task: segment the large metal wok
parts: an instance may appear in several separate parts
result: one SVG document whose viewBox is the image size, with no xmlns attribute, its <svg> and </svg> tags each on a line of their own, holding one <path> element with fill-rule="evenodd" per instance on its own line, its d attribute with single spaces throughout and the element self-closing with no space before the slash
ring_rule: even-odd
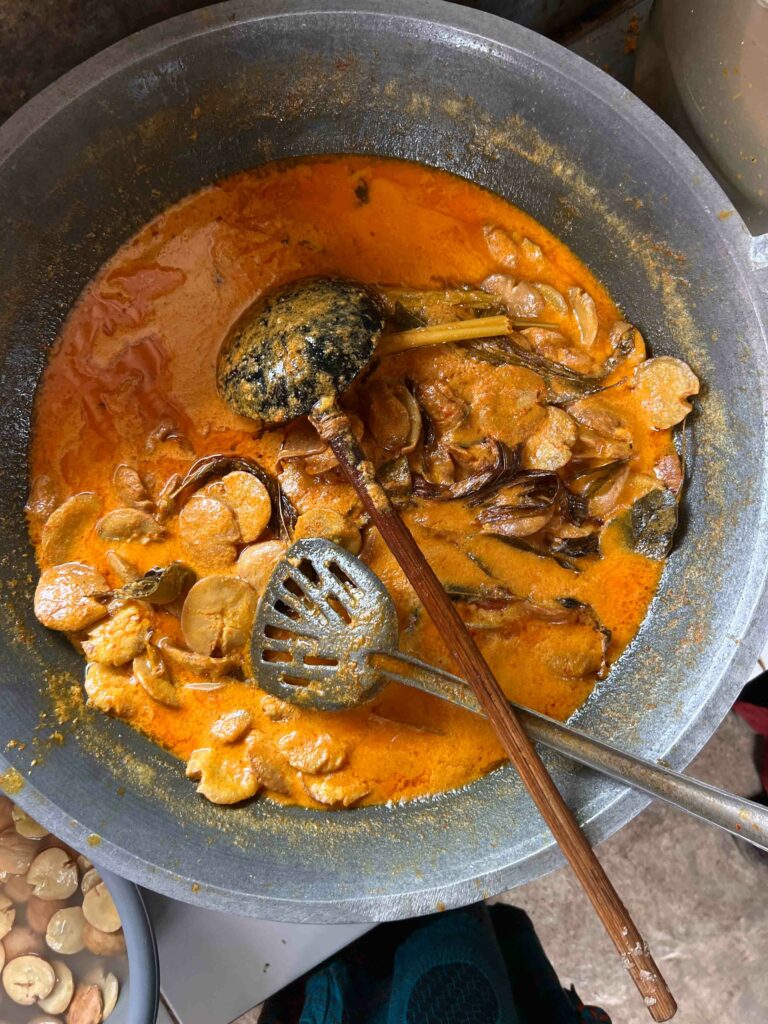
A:
<svg viewBox="0 0 768 1024">
<path fill-rule="evenodd" d="M 237 1 L 175 19 L 124 41 L 77 69 L 24 107 L 0 132 L 2 435 L 1 551 L 0 781 L 31 814 L 117 872 L 169 895 L 225 910 L 293 920 L 344 921 L 394 918 L 475 900 L 540 875 L 561 862 L 551 839 L 511 769 L 505 767 L 460 792 L 404 806 L 322 814 L 258 803 L 239 809 L 216 808 L 196 797 L 179 764 L 120 722 L 85 712 L 76 723 L 57 724 L 55 694 L 81 678 L 81 661 L 65 641 L 37 625 L 31 611 L 36 570 L 25 527 L 26 459 L 34 388 L 67 310 L 100 264 L 144 222 L 169 203 L 210 181 L 276 157 L 344 150 L 400 156 L 451 169 L 518 203 L 563 238 L 606 284 L 657 352 L 687 358 L 706 384 L 688 446 L 690 477 L 678 547 L 664 575 L 662 588 L 636 641 L 578 716 L 580 728 L 644 755 L 683 767 L 703 744 L 731 704 L 766 634 L 766 342 L 761 325 L 759 280 L 749 261 L 749 237 L 721 191 L 675 135 L 612 79 L 557 46 L 513 24 L 446 4 L 392 0 L 388 3 Z M 644 806 L 646 799 L 552 756 L 547 761 L 595 843 L 618 829 Z"/>
</svg>

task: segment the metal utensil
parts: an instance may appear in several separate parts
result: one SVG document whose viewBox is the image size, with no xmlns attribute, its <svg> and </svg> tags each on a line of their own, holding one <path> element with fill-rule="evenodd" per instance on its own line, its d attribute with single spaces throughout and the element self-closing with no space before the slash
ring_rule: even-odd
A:
<svg viewBox="0 0 768 1024">
<path fill-rule="evenodd" d="M 384 328 L 384 317 L 373 294 L 360 282 L 334 277 L 311 277 L 279 287 L 257 298 L 228 332 L 219 351 L 216 380 L 223 399 L 237 412 L 258 421 L 279 424 L 305 414 L 334 454 L 340 467 L 437 628 L 446 647 L 456 661 L 487 716 L 503 748 L 599 916 L 654 1021 L 670 1020 L 677 1006 L 646 943 L 516 715 L 468 629 L 396 508 L 376 477 L 375 470 L 355 436 L 349 417 L 337 399 L 366 367 Z"/>
<path fill-rule="evenodd" d="M 296 542 L 277 565 L 259 604 L 251 641 L 251 668 L 263 690 L 300 706 L 330 711 L 353 707 L 372 699 L 385 684 L 393 681 L 412 686 L 482 715 L 480 704 L 462 678 L 398 651 L 398 617 L 390 595 L 378 577 L 362 561 L 334 543 L 319 538 Z M 623 751 L 540 714 L 514 705 L 529 737 L 569 757 L 768 850 L 768 808 Z"/>
</svg>

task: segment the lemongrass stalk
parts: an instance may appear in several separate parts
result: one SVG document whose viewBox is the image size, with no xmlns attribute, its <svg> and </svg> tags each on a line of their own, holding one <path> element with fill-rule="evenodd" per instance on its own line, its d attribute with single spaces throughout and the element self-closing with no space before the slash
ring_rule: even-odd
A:
<svg viewBox="0 0 768 1024">
<path fill-rule="evenodd" d="M 509 334 L 513 328 L 540 327 L 555 330 L 555 325 L 533 320 L 522 320 L 501 315 L 455 321 L 397 332 L 384 336 L 377 347 L 376 354 L 382 356 L 422 347 L 467 340 L 497 337 Z"/>
</svg>

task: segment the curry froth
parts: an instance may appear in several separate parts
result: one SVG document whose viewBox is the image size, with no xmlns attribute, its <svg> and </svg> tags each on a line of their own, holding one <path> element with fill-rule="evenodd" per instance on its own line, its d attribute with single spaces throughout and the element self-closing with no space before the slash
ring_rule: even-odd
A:
<svg viewBox="0 0 768 1024">
<path fill-rule="evenodd" d="M 501 762 L 500 748 L 484 720 L 414 690 L 392 684 L 369 706 L 338 713 L 313 712 L 280 703 L 242 676 L 242 653 L 258 598 L 289 536 L 326 536 L 359 553 L 389 588 L 398 610 L 402 648 L 438 665 L 453 668 L 441 640 L 328 451 L 304 419 L 278 429 L 257 426 L 229 410 L 216 391 L 216 368 L 221 342 L 246 307 L 268 289 L 310 275 L 342 275 L 380 289 L 389 322 L 383 340 L 425 326 L 504 315 L 516 323 L 511 335 L 403 348 L 375 359 L 342 399 L 367 453 L 510 698 L 563 720 L 579 707 L 636 633 L 660 579 L 665 549 L 631 537 L 649 496 L 661 491 L 672 508 L 683 477 L 670 429 L 686 414 L 696 378 L 677 360 L 647 360 L 641 336 L 625 322 L 609 294 L 566 247 L 524 212 L 466 181 L 418 164 L 342 155 L 267 165 L 201 191 L 161 214 L 118 252 L 86 290 L 64 327 L 38 394 L 31 466 L 30 528 L 43 572 L 41 621 L 68 632 L 90 662 L 86 687 L 91 704 L 122 718 L 185 761 L 205 796 L 232 803 L 258 793 L 314 807 L 406 800 L 464 785 Z M 174 561 L 191 568 L 169 600 L 105 594 Z M 189 480 L 189 469 L 205 456 L 221 456 L 220 471 Z M 277 492 L 284 496 L 287 518 L 276 517 Z M 249 461 L 260 465 L 268 483 L 248 470 Z"/>
</svg>

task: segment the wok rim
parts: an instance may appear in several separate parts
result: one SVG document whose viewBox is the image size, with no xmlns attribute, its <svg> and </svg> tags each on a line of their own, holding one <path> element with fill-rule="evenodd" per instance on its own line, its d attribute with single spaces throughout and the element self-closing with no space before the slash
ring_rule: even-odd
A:
<svg viewBox="0 0 768 1024">
<path fill-rule="evenodd" d="M 631 116 L 635 129 L 662 151 L 664 162 L 694 182 L 697 202 L 706 210 L 732 209 L 725 193 L 679 136 L 628 90 L 594 65 L 533 31 L 499 17 L 437 0 L 392 0 L 385 6 L 358 0 L 228 0 L 224 3 L 183 14 L 126 37 L 73 69 L 30 100 L 0 127 L 0 167 L 44 125 L 106 79 L 176 44 L 243 24 L 300 16 L 342 14 L 401 20 L 416 26 L 432 26 L 526 55 L 549 71 L 598 97 L 622 121 Z M 488 872 L 423 890 L 335 900 L 295 899 L 240 893 L 205 883 L 190 892 L 189 880 L 101 838 L 98 851 L 99 862 L 118 875 L 168 896 L 209 908 L 288 922 L 356 922 L 389 920 L 476 901 L 483 894 L 500 892 L 545 875 L 565 863 L 554 842 L 520 860 Z M 665 753 L 665 763 L 680 771 L 706 743 L 730 709 L 761 649 L 768 629 L 768 566 L 755 569 L 756 556 L 750 568 L 757 581 L 754 590 L 742 589 L 739 604 L 746 602 L 741 636 L 720 637 L 714 648 L 731 643 L 733 654 L 716 688 Z M 756 328 L 751 354 L 768 356 L 765 322 L 767 304 L 749 261 L 750 235 L 737 213 L 718 224 L 719 233 L 754 307 Z M 76 848 L 93 852 L 91 833 L 55 805 L 27 779 L 13 799 L 56 834 Z M 594 845 L 610 837 L 649 805 L 652 798 L 617 785 L 614 798 L 583 827 Z M 768 549 L 768 499 L 766 495 L 768 445 L 762 459 L 764 473 L 760 522 L 754 544 L 757 552 Z M 768 419 L 768 382 L 763 374 L 758 374 L 764 416 Z M 0 775 L 12 767 L 0 752 Z"/>
</svg>

